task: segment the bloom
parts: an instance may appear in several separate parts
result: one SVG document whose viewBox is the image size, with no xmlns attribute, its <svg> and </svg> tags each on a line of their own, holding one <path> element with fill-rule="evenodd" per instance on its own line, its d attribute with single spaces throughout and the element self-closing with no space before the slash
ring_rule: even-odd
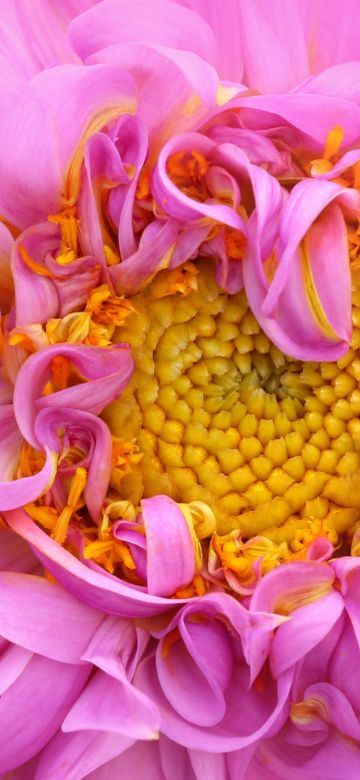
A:
<svg viewBox="0 0 360 780">
<path fill-rule="evenodd" d="M 278 3 L 231 1 L 231 13 L 218 15 L 221 4 L 156 0 L 150 12 L 142 0 L 48 4 L 43 0 L 36 11 L 43 24 L 25 47 L 24 36 L 34 24 L 17 2 L 3 13 L 3 37 L 8 49 L 4 109 L 0 111 L 1 231 L 2 286 L 0 504 L 6 524 L 30 543 L 38 560 L 72 595 L 42 580 L 35 582 L 33 599 L 39 592 L 96 621 L 72 665 L 84 686 L 65 717 L 59 702 L 53 732 L 33 750 L 38 778 L 73 748 L 58 730 L 93 731 L 96 699 L 104 731 L 143 740 L 140 708 L 161 738 L 158 747 L 137 745 L 121 758 L 118 741 L 111 773 L 151 756 L 151 770 L 167 775 L 178 754 L 190 774 L 211 771 L 250 778 L 273 764 L 272 777 L 282 777 L 300 761 L 294 745 L 306 747 L 304 771 L 317 775 L 324 750 L 338 750 L 353 770 L 359 753 L 345 739 L 358 740 L 357 703 L 342 683 L 335 656 L 358 650 L 351 599 L 345 591 L 358 553 L 360 438 L 359 349 L 359 146 L 358 61 L 351 6 L 343 16 L 350 34 L 346 49 L 335 45 L 324 23 L 325 4 L 295 4 L 292 23 Z M 24 636 L 21 647 L 67 665 L 66 647 L 53 659 L 43 642 L 29 647 Z M 120 686 L 131 711 L 110 711 Z M 104 749 L 87 773 L 114 757 Z M 317 671 L 313 662 L 319 647 L 327 662 Z M 29 575 L 11 580 L 25 590 Z M 25 750 L 21 761 L 34 760 Z M 257 57 L 260 44 L 267 56 Z"/>
</svg>

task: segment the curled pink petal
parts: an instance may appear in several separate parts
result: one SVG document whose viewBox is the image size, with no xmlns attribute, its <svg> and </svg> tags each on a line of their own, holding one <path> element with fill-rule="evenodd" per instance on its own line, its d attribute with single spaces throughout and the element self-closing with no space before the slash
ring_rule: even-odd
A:
<svg viewBox="0 0 360 780">
<path fill-rule="evenodd" d="M 129 346 L 120 344 L 108 349 L 83 345 L 59 344 L 38 351 L 25 362 L 19 373 L 14 392 L 14 409 L 20 429 L 27 441 L 37 448 L 39 443 L 34 430 L 36 411 L 47 407 L 65 406 L 95 413 L 101 411 L 105 405 L 118 396 L 126 386 L 132 373 L 133 367 Z M 57 356 L 62 356 L 72 363 L 84 378 L 91 381 L 87 384 L 79 384 L 48 396 L 41 396 L 42 389 L 50 375 L 51 361 Z M 23 403 L 24 387 L 28 398 L 26 408 Z"/>
<path fill-rule="evenodd" d="M 166 496 L 159 496 L 154 498 L 142 499 L 141 506 L 147 541 L 147 575 L 148 593 L 159 596 L 171 596 L 178 590 L 190 583 L 196 571 L 195 566 L 195 551 L 189 528 L 184 516 L 176 503 Z"/>
</svg>

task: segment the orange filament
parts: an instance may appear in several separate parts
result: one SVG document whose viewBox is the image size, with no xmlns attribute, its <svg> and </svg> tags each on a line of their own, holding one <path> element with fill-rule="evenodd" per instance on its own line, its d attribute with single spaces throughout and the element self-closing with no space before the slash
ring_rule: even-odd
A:
<svg viewBox="0 0 360 780">
<path fill-rule="evenodd" d="M 69 524 L 72 516 L 77 509 L 80 497 L 86 485 L 87 477 L 86 468 L 80 467 L 76 469 L 75 475 L 72 480 L 68 498 L 68 502 L 58 517 L 54 528 L 53 535 L 54 540 L 60 544 L 63 544 L 66 538 Z"/>
<path fill-rule="evenodd" d="M 39 275 L 48 277 L 53 278 L 53 275 L 47 267 L 42 265 L 36 261 L 31 258 L 26 248 L 21 244 L 19 246 L 19 252 L 22 260 L 27 267 L 35 273 Z"/>
<path fill-rule="evenodd" d="M 61 232 L 61 245 L 59 253 L 56 259 L 60 265 L 65 265 L 77 258 L 78 248 L 78 231 L 79 221 L 76 216 L 76 211 L 75 207 L 70 207 L 65 209 L 59 214 L 48 216 L 48 221 L 56 225 L 60 226 Z"/>
</svg>

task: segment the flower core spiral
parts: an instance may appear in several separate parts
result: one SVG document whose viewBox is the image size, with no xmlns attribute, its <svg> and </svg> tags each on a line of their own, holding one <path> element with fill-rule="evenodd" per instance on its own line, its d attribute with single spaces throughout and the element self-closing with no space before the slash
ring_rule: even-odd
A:
<svg viewBox="0 0 360 780">
<path fill-rule="evenodd" d="M 115 334 L 116 340 L 128 342 L 132 346 L 135 368 L 133 379 L 121 397 L 107 408 L 104 417 L 118 441 L 130 441 L 137 459 L 121 476 L 113 470 L 112 485 L 120 491 L 122 497 L 137 505 L 141 498 L 163 493 L 180 502 L 203 501 L 215 512 L 217 534 L 224 535 L 239 530 L 244 541 L 261 535 L 277 545 L 285 543 L 294 553 L 304 551 L 314 537 L 327 535 L 334 544 L 357 521 L 359 500 L 360 402 L 360 361 L 352 347 L 338 363 L 301 363 L 282 354 L 269 340 L 250 311 L 244 291 L 230 297 L 216 285 L 211 264 L 199 262 L 195 271 L 161 272 L 146 289 L 131 300 L 134 310 Z M 353 319 L 357 324 L 359 294 L 354 291 Z M 354 330 L 354 346 L 359 334 Z M 177 275 L 178 287 L 173 281 Z"/>
</svg>

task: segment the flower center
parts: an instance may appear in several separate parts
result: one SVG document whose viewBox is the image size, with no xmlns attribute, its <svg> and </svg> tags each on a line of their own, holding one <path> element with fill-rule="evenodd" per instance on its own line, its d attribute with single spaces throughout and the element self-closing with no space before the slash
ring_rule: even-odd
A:
<svg viewBox="0 0 360 780">
<path fill-rule="evenodd" d="M 197 265 L 196 284 L 174 285 L 174 272 L 161 272 L 145 291 L 132 298 L 134 310 L 115 332 L 114 340 L 131 343 L 136 369 L 131 383 L 121 397 L 107 408 L 103 415 L 117 441 L 131 441 L 140 455 L 119 476 L 113 468 L 112 486 L 137 507 L 141 498 L 163 493 L 181 502 L 202 501 L 210 505 L 216 516 L 218 535 L 240 529 L 243 540 L 260 535 L 279 545 L 284 541 L 295 551 L 308 545 L 315 535 L 328 535 L 333 543 L 357 520 L 360 435 L 360 389 L 360 360 L 357 356 L 360 294 L 354 293 L 353 320 L 355 325 L 353 347 L 338 363 L 300 363 L 282 354 L 269 340 L 250 311 L 244 292 L 231 296 L 220 290 L 213 278 L 213 270 L 208 261 Z"/>
</svg>

